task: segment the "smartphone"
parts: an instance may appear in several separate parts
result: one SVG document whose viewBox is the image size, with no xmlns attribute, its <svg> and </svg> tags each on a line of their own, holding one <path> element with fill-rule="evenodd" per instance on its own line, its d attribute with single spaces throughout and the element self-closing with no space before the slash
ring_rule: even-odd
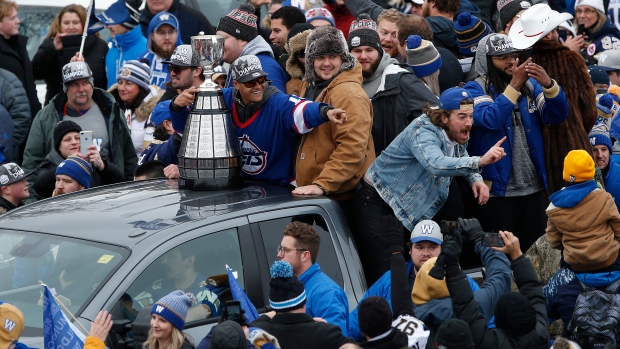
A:
<svg viewBox="0 0 620 349">
<path fill-rule="evenodd" d="M 461 229 L 460 224 L 456 221 L 452 221 L 442 220 L 440 224 L 440 229 L 443 235 L 452 234 L 456 232 L 461 233 Z"/>
<path fill-rule="evenodd" d="M 531 47 L 526 49 L 523 52 L 522 60 L 519 62 L 524 62 L 528 59 L 532 57 L 533 52 L 533 48 Z"/>
<path fill-rule="evenodd" d="M 481 241 L 481 245 L 487 247 L 501 247 L 505 246 L 505 244 L 502 238 L 499 233 L 491 233 L 485 232 L 483 236 Z"/>
<path fill-rule="evenodd" d="M 92 131 L 81 131 L 80 134 L 80 152 L 84 157 L 88 152 L 88 147 L 93 144 L 93 142 Z"/>
<path fill-rule="evenodd" d="M 239 301 L 232 300 L 225 302 L 225 307 L 227 315 L 227 319 L 230 320 L 237 322 L 237 323 L 241 323 L 242 319 L 242 313 L 240 303 Z"/>
<path fill-rule="evenodd" d="M 581 34 L 585 35 L 585 24 L 579 24 L 578 26 L 577 33 L 575 34 L 579 35 Z"/>
<path fill-rule="evenodd" d="M 81 45 L 81 41 L 82 39 L 81 35 L 69 35 L 61 37 L 62 44 L 63 46 L 62 53 L 65 58 L 70 59 L 78 52 Z"/>
</svg>

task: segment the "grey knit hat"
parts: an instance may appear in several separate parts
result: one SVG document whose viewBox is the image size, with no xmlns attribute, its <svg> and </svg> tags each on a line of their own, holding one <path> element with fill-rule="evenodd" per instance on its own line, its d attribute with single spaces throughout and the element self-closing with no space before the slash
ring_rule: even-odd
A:
<svg viewBox="0 0 620 349">
<path fill-rule="evenodd" d="M 149 86 L 151 78 L 150 67 L 146 64 L 140 61 L 136 60 L 130 60 L 125 63 L 120 70 L 117 75 L 117 80 L 125 80 L 130 81 L 136 84 L 145 91 L 149 91 Z"/>
<path fill-rule="evenodd" d="M 249 3 L 242 3 L 237 10 L 235 9 L 225 16 L 221 18 L 217 27 L 217 31 L 223 31 L 236 38 L 246 41 L 251 41 L 258 36 L 257 21 L 257 17 L 255 14 L 255 9 L 253 5 Z"/>
<path fill-rule="evenodd" d="M 349 53 L 347 43 L 342 31 L 334 27 L 328 26 L 324 26 L 314 29 L 308 36 L 306 44 L 306 58 L 305 67 L 306 71 L 305 76 L 308 82 L 312 82 L 318 79 L 314 70 L 314 61 L 317 56 L 334 55 L 341 56 L 343 61 L 340 72 L 353 69 L 356 63 L 356 59 L 353 55 Z"/>
<path fill-rule="evenodd" d="M 407 62 L 418 77 L 422 77 L 430 75 L 439 70 L 442 65 L 441 56 L 431 41 L 421 39 L 421 37 L 417 35 L 410 35 L 407 40 L 406 59 Z"/>
</svg>

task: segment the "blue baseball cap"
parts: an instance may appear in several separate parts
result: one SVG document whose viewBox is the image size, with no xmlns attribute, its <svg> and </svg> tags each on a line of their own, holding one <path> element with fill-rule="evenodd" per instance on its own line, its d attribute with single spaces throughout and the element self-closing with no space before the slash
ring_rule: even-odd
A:
<svg viewBox="0 0 620 349">
<path fill-rule="evenodd" d="M 105 26 L 112 25 L 116 25 L 131 21 L 132 17 L 130 11 L 126 5 L 125 0 L 119 0 L 111 5 L 111 6 L 100 14 L 96 16 Z"/>
<path fill-rule="evenodd" d="M 467 99 L 474 100 L 470 93 L 466 90 L 462 88 L 458 87 L 454 87 L 446 90 L 440 95 L 439 102 L 439 108 L 445 110 L 459 110 L 461 107 L 461 101 Z"/>
<path fill-rule="evenodd" d="M 169 108 L 170 107 L 170 103 L 162 102 L 156 105 L 150 117 L 150 122 L 156 127 L 160 125 L 164 121 L 170 118 L 171 116 Z"/>
<path fill-rule="evenodd" d="M 609 86 L 610 84 L 610 80 L 608 75 L 606 71 L 603 67 L 593 65 L 587 67 L 588 69 L 588 73 L 590 74 L 592 83 L 594 84 L 598 83 L 599 84 L 605 84 Z"/>
</svg>

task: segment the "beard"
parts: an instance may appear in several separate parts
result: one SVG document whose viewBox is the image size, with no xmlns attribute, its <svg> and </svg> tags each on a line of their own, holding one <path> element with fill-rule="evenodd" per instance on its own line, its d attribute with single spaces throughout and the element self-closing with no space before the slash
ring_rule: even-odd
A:
<svg viewBox="0 0 620 349">
<path fill-rule="evenodd" d="M 363 77 L 364 79 L 368 78 L 373 75 L 376 71 L 381 61 L 381 57 L 383 56 L 379 56 L 371 65 L 368 69 L 369 70 L 364 70 L 362 71 Z"/>
<path fill-rule="evenodd" d="M 153 51 L 157 56 L 161 58 L 170 59 L 171 56 L 175 48 L 175 46 L 174 45 L 170 46 L 170 50 L 168 50 L 152 42 L 153 50 Z"/>
<path fill-rule="evenodd" d="M 504 82 L 508 84 L 510 83 L 512 79 L 512 75 L 510 75 L 506 73 L 502 70 L 497 70 L 497 72 L 499 76 Z"/>
</svg>

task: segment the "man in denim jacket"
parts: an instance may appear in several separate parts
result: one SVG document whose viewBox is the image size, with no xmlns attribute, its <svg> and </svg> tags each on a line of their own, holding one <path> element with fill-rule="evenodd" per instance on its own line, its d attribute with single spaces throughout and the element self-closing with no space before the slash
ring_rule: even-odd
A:
<svg viewBox="0 0 620 349">
<path fill-rule="evenodd" d="M 443 205 L 448 197 L 449 187 L 453 176 L 465 176 L 470 185 L 479 204 L 485 204 L 489 197 L 489 189 L 483 182 L 479 172 L 482 167 L 499 161 L 505 154 L 501 145 L 505 138 L 495 140 L 496 144 L 482 156 L 469 157 L 465 146 L 468 140 L 473 123 L 473 97 L 465 90 L 454 86 L 441 94 L 438 108 L 425 107 L 423 115 L 413 121 L 403 132 L 398 135 L 369 168 L 360 185 L 375 189 L 379 195 L 365 195 L 364 199 L 376 205 L 383 205 L 387 203 L 397 217 L 410 232 L 416 223 L 425 219 L 431 219 Z M 382 214 L 380 210 L 376 210 L 377 214 Z M 384 253 L 378 248 L 377 253 Z M 365 215 L 359 219 L 367 219 Z"/>
</svg>

